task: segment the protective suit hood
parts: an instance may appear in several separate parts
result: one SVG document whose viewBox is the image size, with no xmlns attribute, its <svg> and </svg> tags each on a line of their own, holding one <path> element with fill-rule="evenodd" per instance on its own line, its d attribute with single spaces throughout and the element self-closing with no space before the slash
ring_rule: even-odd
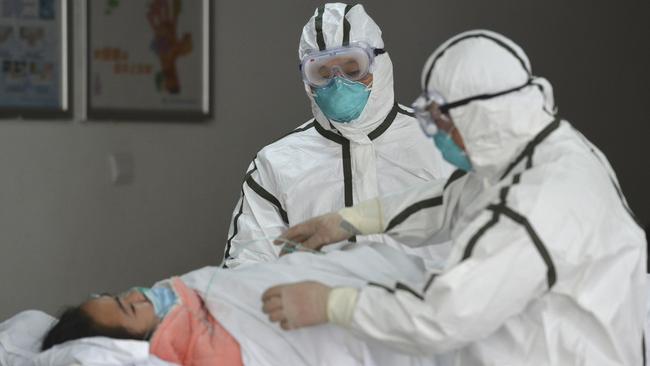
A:
<svg viewBox="0 0 650 366">
<path fill-rule="evenodd" d="M 344 37 L 349 36 L 349 43 L 364 42 L 374 48 L 384 48 L 381 31 L 375 22 L 368 15 L 362 5 L 348 5 L 341 3 L 327 3 L 317 9 L 303 29 L 299 47 L 299 56 L 300 60 L 310 52 L 317 51 L 325 44 L 325 49 L 342 46 Z M 394 103 L 393 76 L 393 69 L 389 54 L 385 53 L 376 57 L 374 65 L 371 71 L 373 75 L 372 89 L 367 103 L 361 115 L 347 124 L 328 120 L 315 102 L 309 85 L 305 83 L 305 89 L 311 104 L 313 114 L 320 125 L 327 129 L 334 127 L 345 137 L 356 142 L 367 140 L 367 135 L 382 123 L 393 107 Z M 323 43 L 319 46 L 319 40 Z"/>
<path fill-rule="evenodd" d="M 474 30 L 459 34 L 442 44 L 430 57 L 425 65 L 422 76 L 422 90 L 434 90 L 441 94 L 448 103 L 483 94 L 494 94 L 521 86 L 529 82 L 529 85 L 517 91 L 500 96 L 481 100 L 474 100 L 467 104 L 450 110 L 450 114 L 463 139 L 475 173 L 491 181 L 504 171 L 509 162 L 523 149 L 528 142 L 555 118 L 555 109 L 552 88 L 549 82 L 545 79 L 533 76 L 529 60 L 521 48 L 504 36 L 487 30 Z"/>
</svg>

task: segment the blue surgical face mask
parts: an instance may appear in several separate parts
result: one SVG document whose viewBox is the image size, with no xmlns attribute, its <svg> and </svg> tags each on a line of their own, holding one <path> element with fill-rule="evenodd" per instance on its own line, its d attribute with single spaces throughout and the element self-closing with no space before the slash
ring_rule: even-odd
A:
<svg viewBox="0 0 650 366">
<path fill-rule="evenodd" d="M 362 112 L 366 105 L 370 94 L 369 88 L 361 82 L 353 81 L 337 76 L 328 85 L 318 88 L 314 88 L 314 100 L 328 119 L 338 122 L 349 122 L 358 118 Z"/>
<path fill-rule="evenodd" d="M 153 304 L 156 316 L 160 319 L 164 318 L 171 309 L 176 303 L 177 297 L 173 290 L 167 287 L 146 288 L 140 287 L 135 288 L 140 292 Z"/>
<path fill-rule="evenodd" d="M 457 145 L 449 134 L 439 129 L 434 135 L 433 138 L 435 144 L 442 154 L 444 159 L 453 165 L 464 171 L 472 171 L 472 165 L 465 151 Z"/>
</svg>

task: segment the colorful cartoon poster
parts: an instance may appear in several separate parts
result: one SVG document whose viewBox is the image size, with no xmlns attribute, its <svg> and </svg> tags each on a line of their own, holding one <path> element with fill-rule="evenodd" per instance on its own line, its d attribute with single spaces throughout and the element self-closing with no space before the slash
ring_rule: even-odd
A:
<svg viewBox="0 0 650 366">
<path fill-rule="evenodd" d="M 67 111 L 67 2 L 63 0 L 0 0 L 0 113 L 4 110 L 32 110 L 37 109 Z"/>
<path fill-rule="evenodd" d="M 88 56 L 89 60 L 88 85 L 90 116 L 94 110 L 112 114 L 118 118 L 130 111 L 139 112 L 165 113 L 171 111 L 209 114 L 209 54 L 208 43 L 209 31 L 208 0 L 93 0 L 89 5 L 89 45 Z"/>
</svg>

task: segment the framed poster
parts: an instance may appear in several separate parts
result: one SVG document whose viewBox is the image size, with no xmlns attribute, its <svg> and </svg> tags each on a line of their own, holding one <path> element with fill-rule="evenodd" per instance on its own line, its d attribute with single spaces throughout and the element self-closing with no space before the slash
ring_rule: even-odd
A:
<svg viewBox="0 0 650 366">
<path fill-rule="evenodd" d="M 118 119 L 173 120 L 182 121 L 208 119 L 211 113 L 210 4 L 209 0 L 88 0 L 87 14 L 88 40 L 87 110 L 89 119 Z"/>
<path fill-rule="evenodd" d="M 70 57 L 69 40 L 69 12 L 67 0 L 0 0 L 0 115 L 4 117 L 32 117 L 36 118 L 65 117 L 70 115 L 70 79 L 68 71 Z"/>
</svg>

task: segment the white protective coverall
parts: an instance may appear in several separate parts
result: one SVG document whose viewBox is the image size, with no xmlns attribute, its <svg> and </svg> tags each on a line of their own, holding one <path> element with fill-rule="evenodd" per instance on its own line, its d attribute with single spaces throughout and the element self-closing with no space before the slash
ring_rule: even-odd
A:
<svg viewBox="0 0 650 366">
<path fill-rule="evenodd" d="M 394 98 L 392 64 L 388 53 L 376 56 L 374 66 L 371 70 L 374 79 L 368 102 L 359 118 L 348 123 L 338 123 L 327 119 L 312 98 L 310 88 L 305 84 L 312 108 L 314 118 L 279 140 L 263 148 L 250 165 L 242 186 L 241 197 L 234 210 L 225 251 L 224 263 L 226 267 L 234 267 L 245 262 L 265 262 L 276 259 L 281 248 L 272 244 L 272 240 L 281 234 L 289 227 L 315 216 L 350 206 L 358 202 L 434 179 L 446 179 L 453 170 L 442 158 L 430 139 L 426 138 L 409 110 L 397 104 Z M 320 6 L 304 27 L 299 48 L 300 60 L 310 50 L 319 50 L 319 42 L 328 48 L 341 46 L 344 38 L 352 42 L 363 41 L 375 48 L 384 48 L 380 29 L 360 5 L 353 6 L 337 3 Z M 383 242 L 422 257 L 428 265 L 439 266 L 448 256 L 449 244 L 423 249 L 410 249 L 385 236 L 374 235 L 363 240 Z"/>
<path fill-rule="evenodd" d="M 489 31 L 469 31 L 448 40 L 431 57 L 423 70 L 422 87 L 438 90 L 448 103 L 483 94 L 498 93 L 532 81 L 532 85 L 500 97 L 476 100 L 449 112 L 464 141 L 474 171 L 453 174 L 446 184 L 432 183 L 339 211 L 353 226 L 370 228 L 361 233 L 381 231 L 417 246 L 452 239 L 453 248 L 443 273 L 430 275 L 423 288 L 412 289 L 400 284 L 381 284 L 357 290 L 341 288 L 332 290 L 328 304 L 329 320 L 350 327 L 353 331 L 411 353 L 453 352 L 453 365 L 531 365 L 642 365 L 642 337 L 645 314 L 645 285 L 646 241 L 644 231 L 638 226 L 620 190 L 616 177 L 605 156 L 569 123 L 555 118 L 551 86 L 546 80 L 532 76 L 529 60 L 522 50 L 509 39 Z M 355 223 L 355 217 L 363 217 L 366 223 Z"/>
</svg>

